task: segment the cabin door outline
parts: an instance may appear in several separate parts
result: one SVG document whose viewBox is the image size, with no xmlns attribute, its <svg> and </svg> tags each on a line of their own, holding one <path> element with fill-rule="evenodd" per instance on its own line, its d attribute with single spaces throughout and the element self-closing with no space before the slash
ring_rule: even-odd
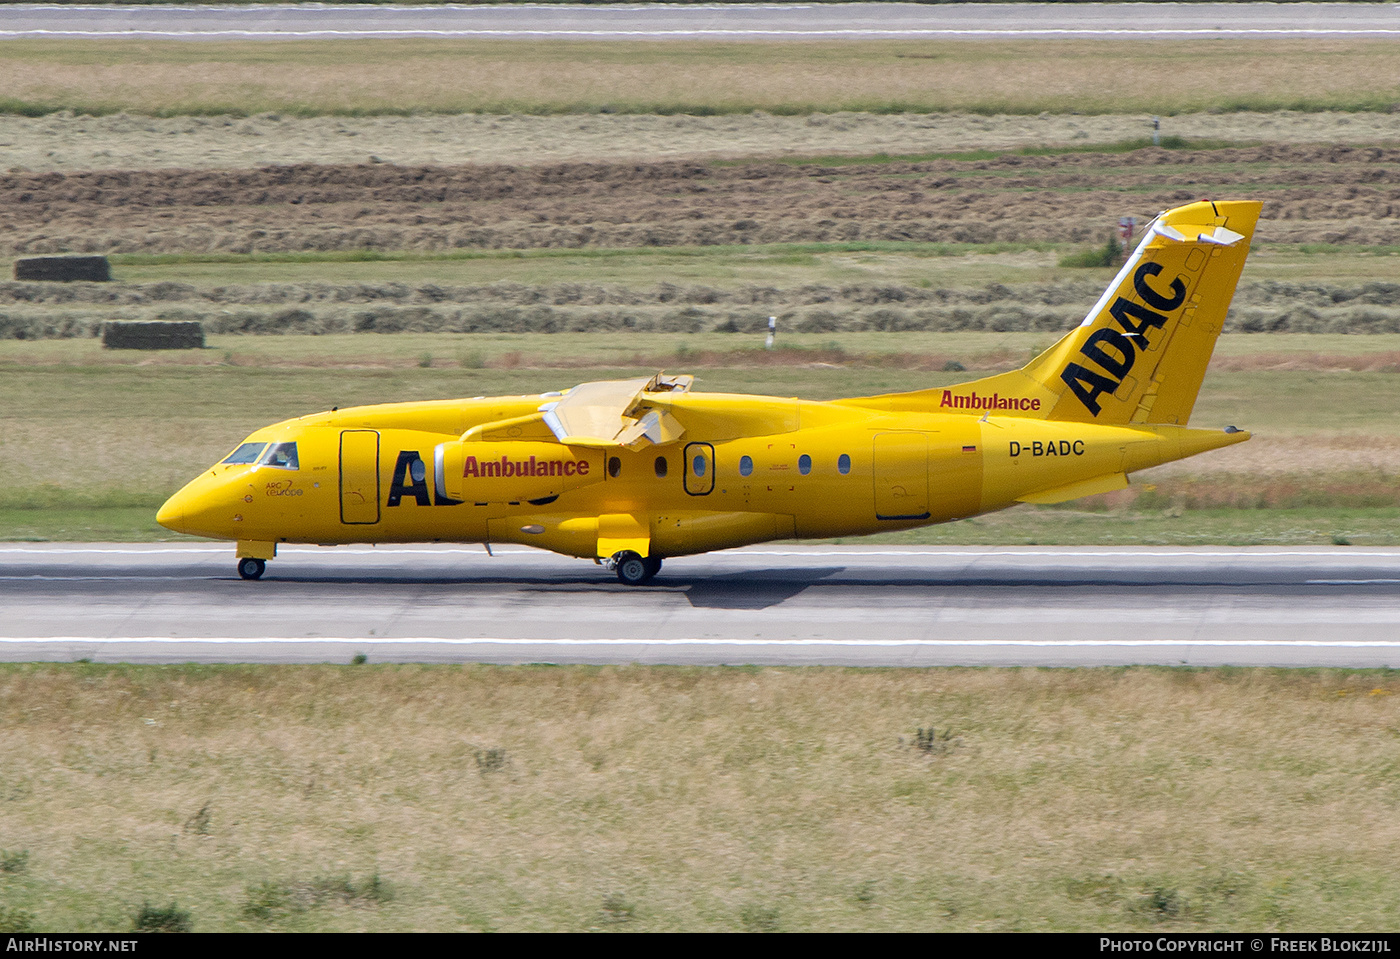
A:
<svg viewBox="0 0 1400 959">
<path fill-rule="evenodd" d="M 694 496 L 708 495 L 715 487 L 715 456 L 713 446 L 708 443 L 698 442 L 685 445 L 683 457 L 683 477 L 684 487 L 687 493 Z M 694 469 L 697 462 L 702 463 L 703 473 Z"/>
<path fill-rule="evenodd" d="M 374 525 L 380 521 L 379 443 L 381 434 L 374 430 L 343 430 L 340 439 L 339 464 L 340 471 L 339 486 L 341 520 L 344 525 Z"/>
<path fill-rule="evenodd" d="M 920 520 L 930 518 L 928 487 L 928 435 L 918 431 L 895 431 L 874 434 L 872 469 L 874 484 L 875 515 L 878 520 Z"/>
</svg>

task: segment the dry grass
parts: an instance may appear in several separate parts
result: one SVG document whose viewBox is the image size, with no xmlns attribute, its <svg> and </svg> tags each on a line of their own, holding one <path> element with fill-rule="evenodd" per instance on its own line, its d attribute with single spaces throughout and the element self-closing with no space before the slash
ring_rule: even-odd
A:
<svg viewBox="0 0 1400 959">
<path fill-rule="evenodd" d="M 337 405 L 530 392 L 664 368 L 698 373 L 701 389 L 826 399 L 942 385 L 1014 366 L 1048 344 L 1046 334 L 879 334 L 845 335 L 791 334 L 777 352 L 761 350 L 761 334 L 664 335 L 631 333 L 625 349 L 613 338 L 594 334 L 211 337 L 209 350 L 153 354 L 103 351 L 95 340 L 5 341 L 0 356 L 0 469 L 7 479 L 0 507 L 103 508 L 157 506 L 199 468 L 223 455 L 250 431 L 271 422 Z M 1265 506 L 1314 506 L 1336 492 L 1339 504 L 1383 506 L 1400 466 L 1400 396 L 1391 364 L 1378 369 L 1369 357 L 1395 354 L 1393 336 L 1242 335 L 1225 337 L 1192 419 L 1197 426 L 1239 425 L 1257 434 L 1250 443 L 1145 473 L 1137 480 L 1160 485 L 1165 504 L 1189 493 L 1192 505 L 1260 504 L 1251 485 L 1262 475 L 1281 485 Z M 944 370 L 949 357 L 965 364 L 965 373 Z"/>
<path fill-rule="evenodd" d="M 0 877 L 0 896 L 48 930 L 128 929 L 139 903 L 178 900 L 198 929 L 438 929 L 575 930 L 621 923 L 640 930 L 738 930 L 758 922 L 784 929 L 1384 929 L 1396 925 L 1400 743 L 1399 682 L 1390 673 L 1122 670 L 1091 671 L 975 670 L 892 671 L 369 667 L 315 668 L 12 666 L 0 670 L 0 709 L 7 729 L 0 848 L 29 852 L 23 873 Z M 375 876 L 384 895 L 359 895 Z"/>
<path fill-rule="evenodd" d="M 1094 115 L 853 114 L 786 116 L 760 112 L 717 116 L 627 114 L 517 115 L 476 114 L 360 117 L 296 117 L 267 113 L 241 119 L 225 116 L 156 118 L 124 114 L 93 116 L 62 113 L 36 117 L 0 114 L 0 142 L 5 145 L 5 166 L 36 171 L 245 168 L 266 164 L 352 164 L 378 160 L 402 165 L 480 163 L 536 165 L 568 161 L 641 161 L 701 157 L 899 155 L 1044 147 L 1056 144 L 1111 144 L 1142 139 L 1151 129 L 1151 116 L 1133 113 Z M 1218 142 L 1381 143 L 1400 141 L 1400 114 L 1268 112 L 1189 113 L 1164 118 L 1163 135 Z"/>
<path fill-rule="evenodd" d="M 1400 48 L 1385 41 L 1158 41 L 693 43 L 378 40 L 263 43 L 9 41 L 0 68 L 0 88 L 10 111 L 36 113 L 68 109 L 87 113 L 348 115 L 430 113 L 747 113 L 962 111 L 978 113 L 1178 113 L 1230 109 L 1387 110 L 1400 101 Z"/>
</svg>

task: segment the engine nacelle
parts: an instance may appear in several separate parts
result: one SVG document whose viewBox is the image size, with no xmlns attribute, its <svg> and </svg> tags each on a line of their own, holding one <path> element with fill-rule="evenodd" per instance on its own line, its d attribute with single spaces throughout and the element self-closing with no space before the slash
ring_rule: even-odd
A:
<svg viewBox="0 0 1400 959">
<path fill-rule="evenodd" d="M 456 441 L 437 445 L 434 457 L 435 479 L 439 490 L 456 501 L 484 503 L 532 501 L 548 498 L 604 479 L 604 455 L 599 451 L 544 442 L 514 441 Z"/>
</svg>

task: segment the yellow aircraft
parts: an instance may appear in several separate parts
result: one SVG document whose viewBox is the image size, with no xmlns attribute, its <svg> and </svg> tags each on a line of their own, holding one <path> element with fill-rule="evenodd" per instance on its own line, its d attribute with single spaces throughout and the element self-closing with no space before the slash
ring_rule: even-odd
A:
<svg viewBox="0 0 1400 959">
<path fill-rule="evenodd" d="M 694 392 L 689 375 L 586 383 L 563 391 L 529 395 L 376 405 L 317 413 L 263 428 L 165 502 L 156 519 L 172 531 L 236 541 L 239 575 L 258 580 L 280 543 L 476 542 L 526 544 L 602 563 L 628 585 L 641 585 L 657 574 L 663 559 L 772 540 L 849 536 L 930 525 L 1025 503 L 1049 504 L 1124 488 L 1129 473 L 1247 440 L 1247 431 L 1191 429 L 1186 426 L 1247 254 L 1262 204 L 1201 201 L 1161 213 L 1083 323 L 1024 368 L 951 387 L 822 402 L 779 397 Z"/>
</svg>

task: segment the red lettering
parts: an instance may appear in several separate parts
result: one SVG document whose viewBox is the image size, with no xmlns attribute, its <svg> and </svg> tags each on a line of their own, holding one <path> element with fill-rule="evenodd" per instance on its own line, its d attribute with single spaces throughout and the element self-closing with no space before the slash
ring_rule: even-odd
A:
<svg viewBox="0 0 1400 959">
<path fill-rule="evenodd" d="M 474 456 L 467 456 L 464 465 L 463 477 L 478 477 L 480 473 L 477 461 Z"/>
<path fill-rule="evenodd" d="M 944 389 L 940 395 L 939 408 L 994 410 L 1040 410 L 1041 402 L 1038 398 L 1018 397 L 1003 397 L 998 393 L 994 393 L 989 396 L 981 396 L 974 391 L 969 395 L 954 394 L 951 390 Z"/>
</svg>

